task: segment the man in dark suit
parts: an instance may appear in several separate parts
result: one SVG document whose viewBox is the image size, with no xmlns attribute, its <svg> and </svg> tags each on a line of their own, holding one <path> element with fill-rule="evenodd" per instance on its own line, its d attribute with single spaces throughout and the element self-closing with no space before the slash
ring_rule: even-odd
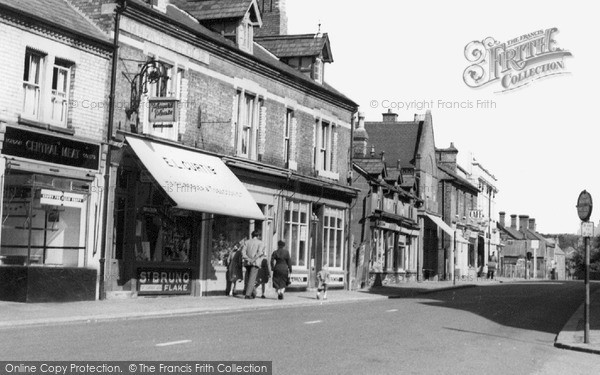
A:
<svg viewBox="0 0 600 375">
<path fill-rule="evenodd" d="M 245 299 L 253 299 L 256 295 L 256 280 L 260 264 L 256 264 L 258 259 L 262 259 L 265 255 L 265 246 L 261 239 L 261 233 L 256 230 L 252 232 L 252 238 L 245 243 L 242 249 L 242 255 L 246 269 L 245 280 L 245 284 L 246 288 L 245 293 Z"/>
</svg>

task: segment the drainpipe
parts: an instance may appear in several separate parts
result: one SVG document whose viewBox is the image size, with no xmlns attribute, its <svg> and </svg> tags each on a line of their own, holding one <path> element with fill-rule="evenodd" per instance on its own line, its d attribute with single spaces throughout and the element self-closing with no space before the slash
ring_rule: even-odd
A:
<svg viewBox="0 0 600 375">
<path fill-rule="evenodd" d="M 109 100 L 109 114 L 106 139 L 107 151 L 104 169 L 104 187 L 102 225 L 101 250 L 99 262 L 99 299 L 102 300 L 106 298 L 105 287 L 105 265 L 107 249 L 107 228 L 109 205 L 110 174 L 112 153 L 111 150 L 111 145 L 114 121 L 115 101 L 116 78 L 118 63 L 120 21 L 121 13 L 126 9 L 127 5 L 126 0 L 120 0 L 115 9 L 115 19 L 113 45 L 113 52 Z"/>
<path fill-rule="evenodd" d="M 347 238 L 348 246 L 348 254 L 346 262 L 346 281 L 345 290 L 351 290 L 351 286 L 352 288 L 350 277 L 351 275 L 352 257 L 351 255 L 354 253 L 353 245 L 352 220 L 352 210 L 353 206 L 351 202 L 351 204 L 348 213 L 348 240 Z M 353 139 L 355 123 L 355 117 L 358 112 L 357 110 L 352 113 L 351 122 L 351 126 L 349 158 L 349 166 L 347 180 L 348 186 L 352 186 L 353 162 L 353 153 L 354 139 Z M 357 270 L 355 266 L 355 276 L 356 278 Z M 358 254 L 355 255 L 358 261 Z M 358 200 L 358 195 L 356 199 Z M 356 203 L 354 201 L 354 206 Z"/>
</svg>

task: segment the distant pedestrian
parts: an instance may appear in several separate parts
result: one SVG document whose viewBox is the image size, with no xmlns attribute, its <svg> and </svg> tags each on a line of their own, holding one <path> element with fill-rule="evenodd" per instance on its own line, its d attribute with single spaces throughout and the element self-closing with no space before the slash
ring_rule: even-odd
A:
<svg viewBox="0 0 600 375">
<path fill-rule="evenodd" d="M 324 264 L 322 268 L 317 274 L 318 287 L 317 290 L 317 299 L 321 299 L 321 292 L 322 294 L 323 301 L 327 299 L 327 288 L 331 281 L 330 273 L 329 271 L 328 264 Z"/>
<path fill-rule="evenodd" d="M 256 296 L 256 280 L 260 264 L 257 264 L 257 260 L 263 257 L 265 253 L 265 246 L 261 239 L 261 233 L 256 230 L 252 232 L 252 237 L 250 240 L 246 241 L 242 249 L 242 255 L 246 269 L 245 280 L 245 299 L 254 299 Z"/>
<path fill-rule="evenodd" d="M 225 260 L 225 266 L 227 267 L 226 276 L 226 295 L 231 296 L 235 295 L 236 282 L 243 279 L 242 257 L 241 248 L 241 244 L 238 245 L 234 246 L 230 253 Z"/>
<path fill-rule="evenodd" d="M 289 251 L 285 249 L 285 241 L 278 241 L 278 249 L 274 251 L 271 257 L 271 267 L 273 271 L 273 280 L 272 278 L 273 287 L 276 291 L 280 300 L 284 299 L 285 288 L 290 284 L 290 276 L 292 272 L 292 266 Z"/>
<path fill-rule="evenodd" d="M 260 284 L 261 288 L 261 298 L 265 299 L 265 291 L 266 285 L 270 278 L 269 263 L 266 256 L 263 256 L 260 260 L 260 265 L 257 276 L 257 288 Z"/>
<path fill-rule="evenodd" d="M 496 256 L 495 253 L 492 253 L 492 257 L 491 255 L 489 262 L 488 260 L 488 268 L 487 279 L 489 279 L 493 280 L 494 278 L 495 272 L 497 267 L 497 263 L 498 261 Z"/>
</svg>

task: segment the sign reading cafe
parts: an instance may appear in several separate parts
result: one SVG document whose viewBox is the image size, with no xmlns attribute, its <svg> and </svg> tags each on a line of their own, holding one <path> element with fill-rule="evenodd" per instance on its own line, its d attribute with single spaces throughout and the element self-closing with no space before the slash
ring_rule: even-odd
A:
<svg viewBox="0 0 600 375">
<path fill-rule="evenodd" d="M 466 68 L 463 74 L 463 80 L 469 87 L 478 88 L 498 81 L 502 88 L 499 92 L 512 90 L 526 85 L 536 80 L 555 75 L 566 74 L 564 58 L 572 56 L 570 52 L 557 47 L 554 37 L 558 31 L 557 27 L 544 30 L 538 30 L 512 39 L 506 42 L 502 43 L 491 37 L 486 38 L 481 41 L 473 41 L 466 46 L 464 51 L 466 59 L 472 64 Z"/>
</svg>

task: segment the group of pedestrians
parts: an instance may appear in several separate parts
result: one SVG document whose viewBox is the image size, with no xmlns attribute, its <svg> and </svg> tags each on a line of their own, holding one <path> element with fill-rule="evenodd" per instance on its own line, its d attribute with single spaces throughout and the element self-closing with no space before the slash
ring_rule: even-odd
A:
<svg viewBox="0 0 600 375">
<path fill-rule="evenodd" d="M 260 231 L 253 231 L 251 240 L 243 241 L 231 251 L 225 262 L 227 267 L 226 278 L 226 295 L 231 296 L 235 295 L 235 288 L 238 280 L 244 280 L 244 299 L 254 299 L 257 295 L 257 287 L 260 286 L 261 293 L 260 298 L 265 298 L 265 289 L 270 277 L 269 263 Z M 284 300 L 285 289 L 291 284 L 290 278 L 292 271 L 292 264 L 289 251 L 285 248 L 285 241 L 278 241 L 276 250 L 271 254 L 270 266 L 273 273 L 272 280 L 272 286 L 276 291 L 279 300 Z M 327 299 L 327 287 L 330 282 L 330 274 L 326 263 L 317 274 L 318 287 L 317 292 L 317 299 Z M 243 275 L 243 268 L 245 268 L 245 275 Z"/>
<path fill-rule="evenodd" d="M 244 299 L 254 299 L 257 295 L 257 287 L 260 286 L 261 294 L 260 298 L 265 298 L 265 289 L 270 277 L 269 264 L 264 243 L 261 238 L 261 233 L 258 231 L 253 231 L 251 239 L 244 242 L 232 250 L 227 259 L 226 264 L 227 268 L 226 277 L 226 294 L 232 297 L 235 293 L 235 286 L 239 280 L 244 280 Z M 290 276 L 292 272 L 292 265 L 289 252 L 285 247 L 285 241 L 278 241 L 278 248 L 272 253 L 270 261 L 273 272 L 272 283 L 274 288 L 277 292 L 279 300 L 283 299 L 285 290 L 290 283 Z M 242 277 L 243 269 L 245 267 L 245 275 Z"/>
</svg>

